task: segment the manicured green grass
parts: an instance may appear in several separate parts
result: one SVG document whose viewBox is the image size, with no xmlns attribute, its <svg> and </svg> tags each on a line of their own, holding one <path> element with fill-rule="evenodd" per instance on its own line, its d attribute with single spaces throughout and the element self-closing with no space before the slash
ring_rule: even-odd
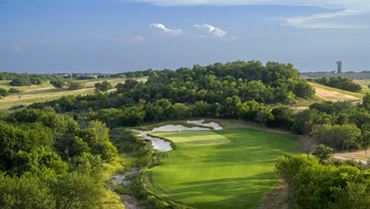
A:
<svg viewBox="0 0 370 209">
<path fill-rule="evenodd" d="M 277 177 L 274 171 L 274 165 L 277 158 L 285 153 L 291 153 L 297 151 L 298 144 L 298 140 L 293 136 L 243 128 L 228 128 L 220 131 L 190 131 L 159 133 L 155 133 L 155 135 L 166 138 L 175 143 L 176 149 L 161 155 L 161 165 L 152 168 L 145 173 L 145 182 L 149 190 L 176 202 L 199 209 L 241 209 L 256 208 L 260 203 L 264 193 L 275 187 L 277 182 Z"/>
</svg>

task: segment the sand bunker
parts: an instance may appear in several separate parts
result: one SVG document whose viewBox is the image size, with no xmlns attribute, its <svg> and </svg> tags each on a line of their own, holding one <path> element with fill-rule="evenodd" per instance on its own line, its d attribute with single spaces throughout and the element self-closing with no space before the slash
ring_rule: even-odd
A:
<svg viewBox="0 0 370 209">
<path fill-rule="evenodd" d="M 187 121 L 187 123 L 196 125 L 210 128 L 214 130 L 221 130 L 224 128 L 222 127 L 217 123 L 215 122 L 205 123 L 205 120 L 194 120 L 192 121 Z"/>
<path fill-rule="evenodd" d="M 140 136 L 147 140 L 151 141 L 153 148 L 161 152 L 167 152 L 173 150 L 173 149 L 170 142 L 160 138 L 151 136 L 150 133 L 157 132 L 169 132 L 197 130 L 203 131 L 206 130 L 220 130 L 224 129 L 217 123 L 213 122 L 208 123 L 204 123 L 204 120 L 197 120 L 193 121 L 187 121 L 187 123 L 202 126 L 204 127 L 187 127 L 183 125 L 166 125 L 158 127 L 157 127 L 150 131 L 143 131 L 135 129 L 132 129 L 132 131 L 139 133 L 139 137 Z"/>
<path fill-rule="evenodd" d="M 181 125 L 167 125 L 159 127 L 153 129 L 151 132 L 168 132 L 179 131 L 196 130 L 210 130 L 209 128 L 199 127 L 188 127 Z"/>
</svg>

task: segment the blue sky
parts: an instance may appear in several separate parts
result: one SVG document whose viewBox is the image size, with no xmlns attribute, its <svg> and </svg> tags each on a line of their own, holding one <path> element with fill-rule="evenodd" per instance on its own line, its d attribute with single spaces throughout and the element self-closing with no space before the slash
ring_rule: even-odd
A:
<svg viewBox="0 0 370 209">
<path fill-rule="evenodd" d="M 293 64 L 302 71 L 334 70 L 336 60 L 343 60 L 345 70 L 370 70 L 370 0 L 310 0 L 146 0 L 0 0 L 0 71 L 48 73 L 53 72 L 120 72 L 134 70 L 172 68 L 237 60 L 252 60 L 288 62 Z"/>
</svg>

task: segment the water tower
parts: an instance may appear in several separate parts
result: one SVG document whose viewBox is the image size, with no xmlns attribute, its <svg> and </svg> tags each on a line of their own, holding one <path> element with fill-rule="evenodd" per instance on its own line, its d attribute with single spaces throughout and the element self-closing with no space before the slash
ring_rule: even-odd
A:
<svg viewBox="0 0 370 209">
<path fill-rule="evenodd" d="M 342 68 L 343 62 L 341 61 L 337 61 L 337 72 L 338 74 L 342 73 Z"/>
</svg>

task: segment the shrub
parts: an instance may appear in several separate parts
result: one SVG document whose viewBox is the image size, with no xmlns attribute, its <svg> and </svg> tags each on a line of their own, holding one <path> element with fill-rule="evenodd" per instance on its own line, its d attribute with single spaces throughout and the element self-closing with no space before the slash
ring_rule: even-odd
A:
<svg viewBox="0 0 370 209">
<path fill-rule="evenodd" d="M 74 90 L 83 89 L 85 87 L 85 83 L 83 82 L 72 81 L 68 83 L 68 90 Z"/>
<path fill-rule="evenodd" d="M 4 97 L 9 95 L 9 93 L 6 89 L 0 88 L 0 96 Z"/>
<path fill-rule="evenodd" d="M 11 88 L 7 91 L 11 94 L 17 94 L 22 92 L 18 89 L 14 88 Z"/>
</svg>

